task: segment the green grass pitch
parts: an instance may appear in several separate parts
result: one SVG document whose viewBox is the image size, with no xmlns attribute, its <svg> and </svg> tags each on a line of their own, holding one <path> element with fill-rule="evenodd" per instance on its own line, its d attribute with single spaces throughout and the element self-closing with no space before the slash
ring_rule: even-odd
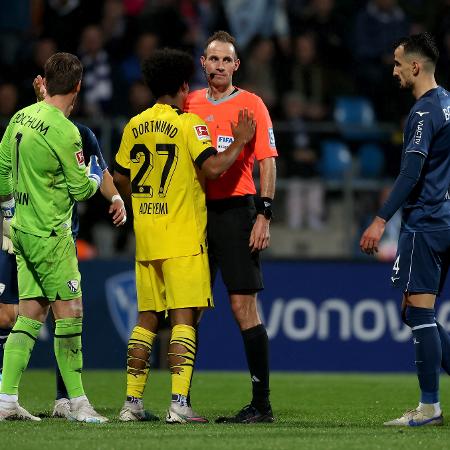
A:
<svg viewBox="0 0 450 450">
<path fill-rule="evenodd" d="M 85 388 L 94 406 L 112 420 L 108 423 L 100 425 L 72 423 L 61 419 L 45 418 L 39 423 L 9 421 L 0 423 L 0 449 L 5 450 L 34 449 L 124 449 L 233 450 L 292 449 L 313 450 L 355 449 L 409 450 L 421 447 L 434 450 L 450 448 L 450 426 L 411 429 L 382 427 L 382 422 L 397 416 L 405 410 L 417 404 L 418 394 L 416 375 L 317 374 L 275 373 L 271 377 L 272 403 L 276 417 L 276 424 L 242 425 L 201 424 L 189 425 L 166 425 L 162 419 L 160 423 L 119 423 L 116 418 L 123 401 L 125 374 L 119 371 L 86 371 L 84 375 Z M 250 386 L 247 373 L 199 372 L 194 376 L 193 401 L 195 409 L 213 421 L 216 416 L 233 412 L 248 402 Z M 22 405 L 34 413 L 50 414 L 54 391 L 54 374 L 50 371 L 30 371 L 23 375 L 20 398 Z M 151 373 L 146 393 L 146 406 L 163 419 L 170 397 L 170 377 L 168 373 L 155 371 Z M 450 378 L 442 376 L 441 395 L 444 413 L 450 410 Z"/>
</svg>

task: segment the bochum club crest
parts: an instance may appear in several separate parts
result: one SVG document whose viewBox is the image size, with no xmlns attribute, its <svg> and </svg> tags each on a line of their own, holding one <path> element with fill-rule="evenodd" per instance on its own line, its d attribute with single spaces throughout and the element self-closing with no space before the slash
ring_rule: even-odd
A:
<svg viewBox="0 0 450 450">
<path fill-rule="evenodd" d="M 108 278 L 105 283 L 106 296 L 110 314 L 114 324 L 123 342 L 127 342 L 131 332 L 137 321 L 136 290 L 135 279 L 135 275 L 134 271 L 127 271 Z"/>
</svg>

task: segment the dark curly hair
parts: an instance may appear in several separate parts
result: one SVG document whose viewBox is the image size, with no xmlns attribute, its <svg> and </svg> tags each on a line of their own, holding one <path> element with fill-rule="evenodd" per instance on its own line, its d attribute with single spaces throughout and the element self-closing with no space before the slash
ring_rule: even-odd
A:
<svg viewBox="0 0 450 450">
<path fill-rule="evenodd" d="M 427 59 L 434 67 L 436 64 L 439 57 L 439 51 L 432 35 L 427 32 L 423 33 L 409 36 L 410 37 L 405 37 L 396 42 L 395 47 L 396 48 L 399 46 L 403 46 L 405 55 L 412 54 L 417 54 Z"/>
<path fill-rule="evenodd" d="M 195 68 L 193 57 L 186 52 L 174 49 L 165 48 L 161 50 L 157 50 L 147 59 L 142 63 L 142 71 L 144 79 L 156 99 L 164 95 L 169 95 L 174 97 L 185 82 L 189 82 L 194 73 Z"/>
</svg>

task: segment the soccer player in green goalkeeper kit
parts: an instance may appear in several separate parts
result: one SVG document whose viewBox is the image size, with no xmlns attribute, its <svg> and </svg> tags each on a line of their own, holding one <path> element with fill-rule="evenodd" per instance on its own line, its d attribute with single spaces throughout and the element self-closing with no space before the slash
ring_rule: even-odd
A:
<svg viewBox="0 0 450 450">
<path fill-rule="evenodd" d="M 56 320 L 55 339 L 55 355 L 70 398 L 71 406 L 70 419 L 83 422 L 100 423 L 108 421 L 92 408 L 85 394 L 81 378 L 82 366 L 81 334 L 82 330 L 82 306 L 80 276 L 74 243 L 71 233 L 71 216 L 74 202 L 88 199 L 96 192 L 101 183 L 103 174 L 96 158 L 92 157 L 86 173 L 79 131 L 67 118 L 72 110 L 81 85 L 82 65 L 76 56 L 66 53 L 58 53 L 49 58 L 45 66 L 45 82 L 48 95 L 45 100 L 22 109 L 13 116 L 0 144 L 0 206 L 3 216 L 3 235 L 11 238 L 16 253 L 20 299 L 18 318 L 5 344 L 2 383 L 0 394 L 0 419 L 39 420 L 18 404 L 18 389 L 22 373 L 25 369 L 41 327 L 51 306 Z"/>
</svg>

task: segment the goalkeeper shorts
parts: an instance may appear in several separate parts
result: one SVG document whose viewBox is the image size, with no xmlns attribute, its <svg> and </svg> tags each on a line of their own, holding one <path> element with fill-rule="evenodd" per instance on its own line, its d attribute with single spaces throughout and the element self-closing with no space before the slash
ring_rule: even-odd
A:
<svg viewBox="0 0 450 450">
<path fill-rule="evenodd" d="M 31 299 L 43 297 L 51 301 L 58 300 L 71 300 L 81 297 L 81 277 L 78 267 L 75 244 L 71 234 L 58 235 L 47 237 L 40 237 L 12 228 L 11 236 L 16 254 L 18 273 L 19 299 Z"/>
</svg>

